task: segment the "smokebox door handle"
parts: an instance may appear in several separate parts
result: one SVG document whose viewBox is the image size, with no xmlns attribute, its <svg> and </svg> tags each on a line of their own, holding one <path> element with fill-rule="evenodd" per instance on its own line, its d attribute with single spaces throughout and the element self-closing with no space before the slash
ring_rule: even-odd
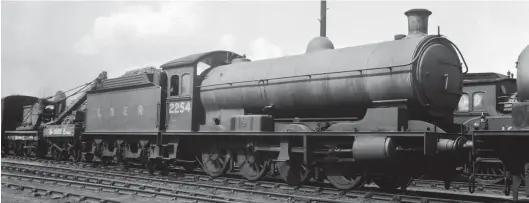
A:
<svg viewBox="0 0 529 203">
<path fill-rule="evenodd" d="M 444 86 L 445 91 L 448 91 L 448 86 L 449 78 L 448 74 L 444 74 L 443 78 L 444 78 L 445 85 Z"/>
</svg>

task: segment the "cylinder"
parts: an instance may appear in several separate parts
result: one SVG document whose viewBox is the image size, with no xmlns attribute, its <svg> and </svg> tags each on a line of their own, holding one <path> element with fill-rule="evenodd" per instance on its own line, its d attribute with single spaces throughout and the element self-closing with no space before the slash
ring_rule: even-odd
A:
<svg viewBox="0 0 529 203">
<path fill-rule="evenodd" d="M 529 101 L 529 45 L 524 49 L 519 56 L 517 64 L 517 86 L 518 96 L 521 101 Z"/>
<path fill-rule="evenodd" d="M 405 12 L 405 14 L 408 18 L 408 34 L 409 36 L 420 35 L 427 35 L 428 33 L 428 19 L 432 12 L 426 9 L 412 9 Z"/>
<path fill-rule="evenodd" d="M 355 160 L 379 160 L 388 159 L 392 157 L 396 150 L 396 148 L 391 137 L 362 136 L 358 136 L 353 143 L 352 150 L 352 155 Z"/>
</svg>

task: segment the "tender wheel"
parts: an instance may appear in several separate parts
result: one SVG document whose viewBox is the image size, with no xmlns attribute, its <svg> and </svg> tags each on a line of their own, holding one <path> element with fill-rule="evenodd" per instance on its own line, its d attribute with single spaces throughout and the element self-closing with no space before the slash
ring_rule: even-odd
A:
<svg viewBox="0 0 529 203">
<path fill-rule="evenodd" d="M 23 153 L 24 157 L 31 157 L 32 155 L 32 149 L 28 148 L 27 148 L 23 150 Z"/>
<path fill-rule="evenodd" d="M 267 175 L 270 168 L 270 161 L 268 158 L 260 156 L 261 154 L 253 152 L 248 152 L 246 153 L 245 154 L 245 159 L 244 163 L 240 166 L 240 174 L 247 179 L 251 181 L 255 181 L 260 179 Z"/>
<path fill-rule="evenodd" d="M 219 149 L 215 148 L 217 147 L 212 147 L 209 151 L 205 152 L 202 153 L 202 160 L 203 170 L 211 176 L 214 177 L 222 176 L 223 175 L 227 172 L 229 168 L 229 164 L 231 160 L 231 156 L 230 153 L 225 150 Z"/>
<path fill-rule="evenodd" d="M 399 188 L 400 187 L 404 191 L 411 182 L 411 178 L 409 177 L 404 177 L 392 176 L 390 177 L 386 177 L 374 178 L 373 181 L 377 186 L 383 190 L 395 190 Z"/>
<path fill-rule="evenodd" d="M 347 190 L 356 189 L 362 187 L 365 183 L 365 177 L 358 175 L 354 175 L 354 171 L 351 170 L 351 167 L 348 167 L 341 164 L 329 164 L 324 167 L 325 173 L 327 176 L 327 180 L 335 187 L 342 190 Z"/>
<path fill-rule="evenodd" d="M 84 157 L 84 161 L 89 163 L 93 161 L 94 157 L 94 155 L 89 153 L 86 153 Z M 82 157 L 82 154 L 81 155 Z"/>
<path fill-rule="evenodd" d="M 301 184 L 305 182 L 305 181 L 309 179 L 310 171 L 308 167 L 298 163 L 290 161 L 285 161 L 277 163 L 279 164 L 278 170 L 279 169 L 280 176 L 287 184 L 296 186 Z"/>
<path fill-rule="evenodd" d="M 63 153 L 62 151 L 55 148 L 54 148 L 52 149 L 51 150 L 51 155 L 54 160 L 58 161 L 62 161 Z"/>
</svg>

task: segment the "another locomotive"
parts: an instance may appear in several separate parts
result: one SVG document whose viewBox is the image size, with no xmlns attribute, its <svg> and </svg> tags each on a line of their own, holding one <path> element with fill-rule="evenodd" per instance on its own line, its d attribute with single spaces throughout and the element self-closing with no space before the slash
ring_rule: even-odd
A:
<svg viewBox="0 0 529 203">
<path fill-rule="evenodd" d="M 461 123 L 465 126 L 466 134 L 472 134 L 472 131 L 479 128 L 481 116 L 486 116 L 488 121 L 488 130 L 500 130 L 508 128 L 511 124 L 512 101 L 514 101 L 516 94 L 516 80 L 509 71 L 506 75 L 495 73 L 467 73 L 465 76 L 463 91 L 458 107 L 455 113 L 455 123 Z M 496 152 L 492 149 L 482 146 L 476 154 L 478 162 L 476 163 L 475 168 L 477 174 L 475 178 L 478 183 L 489 184 L 494 184 L 501 183 L 506 177 L 504 164 L 498 158 Z"/>
<path fill-rule="evenodd" d="M 509 102 L 517 91 L 516 83 L 516 79 L 509 75 L 505 75 L 497 73 L 467 73 L 464 78 L 464 82 L 463 93 L 459 102 L 458 107 L 455 113 L 455 119 L 456 123 L 464 123 L 469 129 L 473 129 L 475 120 L 471 120 L 478 118 L 483 114 L 486 116 L 493 116 L 502 117 L 510 114 L 512 110 L 512 106 Z"/>
<path fill-rule="evenodd" d="M 505 194 L 509 193 L 510 182 L 507 178 L 512 177 L 513 195 L 514 199 L 517 200 L 518 190 L 523 177 L 524 165 L 529 163 L 529 71 L 529 45 L 520 54 L 517 64 L 517 98 L 512 104 L 512 115 L 508 124 L 501 129 L 493 128 L 491 130 L 488 117 L 483 115 L 472 134 L 473 146 L 473 151 L 474 158 L 479 157 L 479 151 L 485 149 L 490 149 L 494 150 L 495 156 L 504 163 L 506 172 L 505 179 Z M 473 183 L 478 172 L 476 165 L 479 163 L 480 159 L 474 159 L 472 163 L 472 171 L 469 182 Z M 529 185 L 529 179 L 526 178 L 526 186 Z M 471 184 L 471 191 L 474 189 Z"/>
</svg>

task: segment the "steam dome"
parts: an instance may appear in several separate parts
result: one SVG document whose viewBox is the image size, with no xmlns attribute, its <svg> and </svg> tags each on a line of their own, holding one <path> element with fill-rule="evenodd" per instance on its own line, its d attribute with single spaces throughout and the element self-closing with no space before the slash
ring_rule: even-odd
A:
<svg viewBox="0 0 529 203">
<path fill-rule="evenodd" d="M 334 49 L 334 46 L 332 42 L 326 37 L 317 37 L 313 39 L 309 42 L 309 43 L 306 50 L 306 53 L 323 50 L 330 49 Z"/>
</svg>

